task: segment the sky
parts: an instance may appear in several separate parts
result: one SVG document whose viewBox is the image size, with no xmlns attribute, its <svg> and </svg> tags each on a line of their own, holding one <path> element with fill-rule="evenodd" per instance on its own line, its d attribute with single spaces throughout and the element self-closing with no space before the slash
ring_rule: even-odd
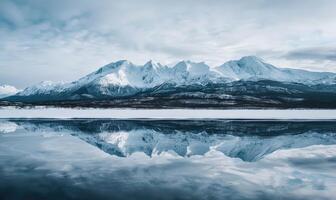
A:
<svg viewBox="0 0 336 200">
<path fill-rule="evenodd" d="M 101 66 L 119 60 L 126 59 L 136 64 L 143 64 L 149 60 L 166 64 L 182 60 L 203 61 L 211 66 L 218 66 L 229 60 L 234 60 L 246 55 L 255 55 L 276 66 L 306 69 L 316 71 L 329 71 L 336 72 L 336 1 L 332 0 L 177 0 L 98 0 L 0 0 L 0 84 L 7 84 L 22 88 L 45 80 L 60 81 L 70 81 L 75 80 L 95 70 Z"/>
</svg>

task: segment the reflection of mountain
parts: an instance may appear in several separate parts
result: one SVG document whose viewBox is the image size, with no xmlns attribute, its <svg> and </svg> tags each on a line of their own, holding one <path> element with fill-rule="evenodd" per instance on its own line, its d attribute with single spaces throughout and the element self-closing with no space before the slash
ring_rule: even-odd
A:
<svg viewBox="0 0 336 200">
<path fill-rule="evenodd" d="M 336 128 L 333 121 L 328 122 L 278 121 L 225 121 L 223 120 L 213 121 L 125 121 L 113 120 L 115 121 L 103 120 L 10 120 L 14 122 L 29 131 L 45 131 L 68 132 L 97 147 L 110 154 L 125 157 L 137 152 L 142 152 L 150 156 L 158 155 L 164 152 L 174 152 L 181 156 L 202 155 L 211 150 L 216 150 L 221 152 L 228 156 L 240 158 L 246 161 L 252 161 L 260 159 L 264 156 L 280 149 L 298 148 L 312 145 L 325 144 L 336 144 Z"/>
<path fill-rule="evenodd" d="M 261 59 L 253 56 L 248 56 L 235 61 L 230 61 L 216 67 L 210 67 L 203 63 L 195 63 L 188 61 L 182 61 L 173 66 L 167 66 L 152 62 L 139 66 L 125 60 L 111 63 L 80 79 L 69 83 L 54 83 L 46 81 L 34 86 L 29 87 L 18 93 L 5 99 L 0 105 L 8 105 L 24 103 L 35 105 L 75 106 L 94 107 L 123 107 L 156 108 L 196 107 L 209 108 L 251 107 L 304 108 L 336 108 L 336 73 L 313 72 L 302 70 L 278 68 L 265 62 Z"/>
</svg>

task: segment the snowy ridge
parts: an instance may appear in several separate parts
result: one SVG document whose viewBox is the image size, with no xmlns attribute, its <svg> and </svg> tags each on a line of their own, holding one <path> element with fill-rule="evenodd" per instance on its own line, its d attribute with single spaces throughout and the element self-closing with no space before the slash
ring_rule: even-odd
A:
<svg viewBox="0 0 336 200">
<path fill-rule="evenodd" d="M 254 56 L 247 56 L 240 59 L 227 62 L 220 66 L 214 67 L 210 67 L 203 62 L 199 63 L 188 61 L 182 61 L 173 66 L 163 65 L 150 61 L 143 65 L 136 65 L 126 60 L 117 61 L 104 66 L 92 73 L 76 81 L 69 83 L 54 83 L 46 81 L 34 86 L 26 88 L 25 90 L 16 94 L 19 96 L 42 95 L 48 95 L 68 92 L 73 93 L 79 90 L 85 90 L 87 94 L 100 94 L 112 96 L 121 96 L 124 94 L 130 94 L 134 93 L 140 89 L 152 88 L 167 83 L 174 85 L 188 85 L 199 84 L 203 85 L 209 83 L 225 83 L 240 80 L 251 80 L 253 81 L 266 79 L 284 82 L 293 82 L 311 85 L 318 84 L 332 84 L 336 83 L 336 74 L 327 72 L 312 72 L 303 70 L 293 69 L 278 68 L 270 64 L 265 63 L 263 60 Z M 127 88 L 127 90 L 121 90 L 121 88 Z M 76 99 L 81 97 L 72 97 Z"/>
<path fill-rule="evenodd" d="M 19 92 L 21 90 L 19 90 L 13 86 L 7 85 L 0 85 L 0 98 L 2 98 L 13 95 Z"/>
<path fill-rule="evenodd" d="M 227 62 L 220 66 L 216 68 L 223 76 L 228 76 L 235 80 L 258 80 L 263 79 L 280 81 L 285 82 L 294 82 L 308 84 L 331 84 L 336 82 L 336 76 L 334 73 L 324 72 L 313 72 L 304 70 L 284 68 L 278 68 L 272 65 L 267 63 L 261 59 L 257 57 L 253 56 L 249 56 L 239 59 L 241 60 Z"/>
<path fill-rule="evenodd" d="M 182 61 L 171 67 L 150 61 L 143 65 L 137 65 L 125 60 L 115 62 L 104 66 L 98 70 L 84 77 L 73 83 L 81 85 L 91 83 L 101 85 L 102 87 L 110 85 L 125 86 L 129 86 L 139 88 L 147 88 L 156 86 L 160 85 L 164 83 L 187 84 L 191 82 L 207 81 L 215 78 L 219 76 L 215 71 L 212 71 L 210 67 L 204 63 L 196 63 L 189 61 Z"/>
<path fill-rule="evenodd" d="M 203 63 L 195 63 L 188 61 L 182 61 L 178 63 L 173 67 L 164 66 L 159 63 L 155 63 L 151 61 L 142 66 L 137 65 L 125 60 L 121 60 L 104 66 L 92 73 L 76 81 L 69 83 L 55 83 L 48 81 L 41 82 L 41 83 L 27 88 L 18 94 L 20 96 L 24 96 L 55 93 L 59 92 L 74 91 L 82 87 L 87 86 L 100 90 L 104 93 L 104 88 L 115 87 L 149 88 L 155 87 L 164 83 L 171 83 L 179 85 L 183 85 L 195 83 L 209 82 L 218 78 L 218 74 L 210 69 L 210 67 Z"/>
<path fill-rule="evenodd" d="M 44 82 L 40 82 L 40 83 L 30 87 L 25 88 L 25 89 L 17 94 L 17 95 L 22 96 L 28 96 L 32 94 L 51 94 L 52 92 L 61 91 L 65 88 L 63 87 L 67 84 L 60 82 L 58 83 L 50 81 L 42 81 Z"/>
</svg>

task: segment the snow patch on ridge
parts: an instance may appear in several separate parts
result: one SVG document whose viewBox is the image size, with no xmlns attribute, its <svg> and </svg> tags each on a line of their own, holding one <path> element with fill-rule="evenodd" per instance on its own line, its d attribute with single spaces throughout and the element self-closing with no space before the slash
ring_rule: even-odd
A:
<svg viewBox="0 0 336 200">
<path fill-rule="evenodd" d="M 21 96 L 25 96 L 43 94 L 50 94 L 54 92 L 61 92 L 66 84 L 62 82 L 43 81 L 38 84 L 34 85 L 35 86 L 28 87 L 21 92 L 20 92 L 16 95 Z"/>
<path fill-rule="evenodd" d="M 21 90 L 19 90 L 13 86 L 7 85 L 0 85 L 0 98 L 2 98 L 13 95 L 19 92 Z"/>
</svg>

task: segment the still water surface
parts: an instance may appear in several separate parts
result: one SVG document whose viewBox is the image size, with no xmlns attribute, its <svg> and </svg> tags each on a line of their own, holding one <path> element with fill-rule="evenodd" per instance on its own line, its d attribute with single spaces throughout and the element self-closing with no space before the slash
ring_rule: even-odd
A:
<svg viewBox="0 0 336 200">
<path fill-rule="evenodd" d="M 210 120 L 206 121 L 178 120 L 107 120 L 99 119 L 71 120 L 50 120 L 32 119 L 26 120 L 2 119 L 0 125 L 0 199 L 333 199 L 336 195 L 336 121 L 264 121 L 242 120 Z"/>
</svg>

